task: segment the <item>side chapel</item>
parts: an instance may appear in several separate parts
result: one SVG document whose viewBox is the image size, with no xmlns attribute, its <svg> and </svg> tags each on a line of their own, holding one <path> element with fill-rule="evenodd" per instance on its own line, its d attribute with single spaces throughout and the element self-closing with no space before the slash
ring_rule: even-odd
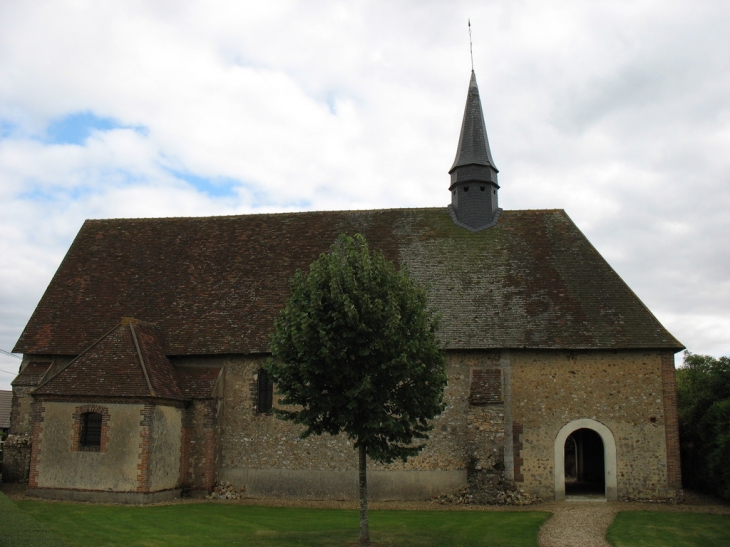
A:
<svg viewBox="0 0 730 547">
<path fill-rule="evenodd" d="M 27 481 L 29 495 L 48 498 L 145 503 L 179 496 L 182 490 L 209 491 L 217 480 L 231 482 L 252 497 L 338 499 L 357 498 L 357 454 L 345 437 L 298 438 L 298 426 L 278 420 L 271 411 L 278 398 L 263 369 L 275 317 L 289 296 L 288 280 L 327 250 L 340 233 L 361 233 L 390 260 L 405 266 L 428 291 L 430 305 L 442 315 L 440 336 L 448 362 L 447 409 L 433 423 L 431 438 L 422 453 L 404 463 L 369 466 L 372 499 L 424 499 L 467 487 L 477 500 L 486 500 L 507 483 L 544 499 L 562 499 L 574 492 L 592 492 L 607 499 L 672 498 L 681 486 L 673 355 L 683 349 L 601 256 L 563 210 L 502 210 L 498 203 L 498 172 L 490 151 L 476 79 L 472 71 L 456 158 L 449 172 L 451 204 L 440 208 L 265 214 L 195 218 L 89 220 L 84 223 L 13 350 L 24 355 L 13 389 L 11 428 L 3 468 L 4 480 Z"/>
</svg>

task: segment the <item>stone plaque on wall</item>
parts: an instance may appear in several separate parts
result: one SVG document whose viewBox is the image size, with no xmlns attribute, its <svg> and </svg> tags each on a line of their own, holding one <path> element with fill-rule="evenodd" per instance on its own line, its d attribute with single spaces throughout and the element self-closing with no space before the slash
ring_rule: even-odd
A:
<svg viewBox="0 0 730 547">
<path fill-rule="evenodd" d="M 471 368 L 471 375 L 469 403 L 473 405 L 499 404 L 503 402 L 502 383 L 502 370 L 499 368 Z"/>
</svg>

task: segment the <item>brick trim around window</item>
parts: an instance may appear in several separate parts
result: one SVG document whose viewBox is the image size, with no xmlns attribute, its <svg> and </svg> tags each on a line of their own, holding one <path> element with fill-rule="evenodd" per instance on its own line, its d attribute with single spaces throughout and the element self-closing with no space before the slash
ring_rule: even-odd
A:
<svg viewBox="0 0 730 547">
<path fill-rule="evenodd" d="M 103 453 L 107 451 L 109 436 L 109 424 L 110 416 L 108 408 L 100 405 L 87 404 L 76 407 L 73 414 L 73 426 L 72 451 L 95 452 Z M 99 446 L 84 446 L 82 443 L 82 435 L 84 415 L 88 413 L 96 413 L 102 415 L 100 443 Z"/>
</svg>

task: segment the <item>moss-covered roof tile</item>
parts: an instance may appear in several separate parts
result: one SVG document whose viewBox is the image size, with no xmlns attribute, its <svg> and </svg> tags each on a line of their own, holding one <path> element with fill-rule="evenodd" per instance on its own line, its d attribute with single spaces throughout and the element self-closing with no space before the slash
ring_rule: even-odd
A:
<svg viewBox="0 0 730 547">
<path fill-rule="evenodd" d="M 442 316 L 441 338 L 448 349 L 508 348 L 655 348 L 682 349 L 682 345 L 670 335 L 607 263 L 562 210 L 504 211 L 496 227 L 473 233 L 454 225 L 446 208 L 314 212 L 194 218 L 93 220 L 85 222 L 13 351 L 35 354 L 78 355 L 126 316 L 158 325 L 166 355 L 234 354 L 267 352 L 274 318 L 289 296 L 288 281 L 298 268 L 305 269 L 343 233 L 363 233 L 373 247 L 381 249 L 389 259 L 407 266 L 414 277 L 428 289 L 431 304 Z"/>
</svg>

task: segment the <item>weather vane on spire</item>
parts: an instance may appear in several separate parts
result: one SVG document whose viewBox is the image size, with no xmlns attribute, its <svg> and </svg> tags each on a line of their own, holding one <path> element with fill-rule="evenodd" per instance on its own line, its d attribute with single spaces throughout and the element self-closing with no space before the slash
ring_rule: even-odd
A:
<svg viewBox="0 0 730 547">
<path fill-rule="evenodd" d="M 472 73 L 474 70 L 473 58 L 472 41 L 472 37 L 470 19 L 468 19 L 468 29 L 469 35 L 470 49 L 471 65 Z"/>
</svg>

